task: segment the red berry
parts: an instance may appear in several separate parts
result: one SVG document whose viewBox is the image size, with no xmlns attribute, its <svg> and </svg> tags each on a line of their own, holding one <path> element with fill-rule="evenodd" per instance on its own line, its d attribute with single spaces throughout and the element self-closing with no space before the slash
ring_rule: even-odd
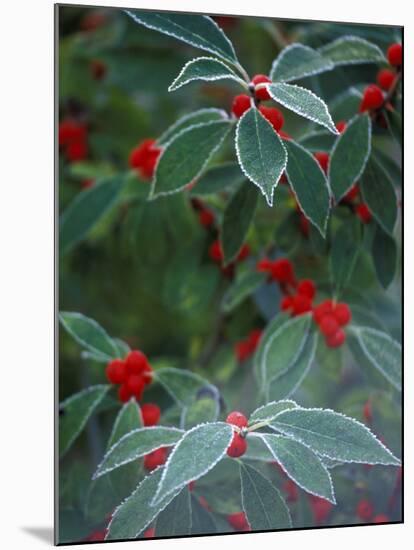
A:
<svg viewBox="0 0 414 550">
<path fill-rule="evenodd" d="M 317 324 L 319 324 L 324 316 L 329 313 L 333 313 L 333 304 L 332 300 L 328 299 L 323 302 L 314 308 L 313 316 L 314 320 Z"/>
<path fill-rule="evenodd" d="M 369 400 L 364 404 L 363 411 L 363 416 L 365 420 L 368 424 L 371 424 L 373 419 L 372 410 L 372 405 L 370 400 Z"/>
<path fill-rule="evenodd" d="M 369 500 L 361 500 L 358 504 L 356 510 L 356 514 L 361 520 L 368 521 L 371 519 L 374 512 L 374 510 L 373 506 Z"/>
<path fill-rule="evenodd" d="M 334 308 L 333 312 L 336 319 L 341 326 L 343 326 L 347 325 L 350 321 L 352 316 L 351 311 L 349 307 L 346 303 L 337 303 Z"/>
<path fill-rule="evenodd" d="M 300 315 L 308 312 L 312 310 L 312 303 L 311 299 L 307 296 L 303 294 L 297 294 L 293 296 L 292 303 L 293 315 Z"/>
<path fill-rule="evenodd" d="M 126 378 L 126 369 L 124 361 L 120 359 L 115 359 L 108 363 L 106 370 L 106 375 L 109 381 L 114 384 L 120 384 L 124 382 Z"/>
<path fill-rule="evenodd" d="M 241 94 L 234 97 L 232 105 L 232 113 L 238 118 L 240 118 L 246 111 L 250 109 L 251 105 L 251 97 L 245 94 Z"/>
<path fill-rule="evenodd" d="M 299 494 L 298 493 L 298 488 L 296 484 L 290 479 L 288 479 L 284 482 L 283 487 L 283 489 L 287 496 L 287 501 L 290 502 L 296 502 L 298 499 Z"/>
<path fill-rule="evenodd" d="M 243 244 L 242 248 L 241 248 L 239 253 L 236 259 L 237 262 L 240 262 L 246 259 L 250 254 L 250 248 L 247 244 Z"/>
<path fill-rule="evenodd" d="M 297 291 L 300 294 L 308 296 L 311 300 L 313 299 L 316 293 L 316 288 L 314 282 L 310 279 L 304 279 L 298 282 Z"/>
<path fill-rule="evenodd" d="M 88 147 L 86 141 L 73 141 L 68 144 L 65 151 L 67 159 L 71 162 L 77 162 L 83 160 L 87 157 L 88 153 Z"/>
<path fill-rule="evenodd" d="M 377 82 L 380 87 L 386 91 L 387 91 L 391 88 L 394 83 L 396 76 L 394 72 L 388 69 L 382 69 L 378 72 L 377 77 Z"/>
<path fill-rule="evenodd" d="M 142 375 L 132 374 L 128 376 L 126 382 L 126 386 L 129 391 L 137 400 L 141 399 L 143 391 L 144 391 L 145 383 L 144 379 Z"/>
<path fill-rule="evenodd" d="M 255 351 L 259 343 L 262 336 L 262 330 L 258 329 L 254 329 L 249 333 L 248 340 L 249 343 L 253 352 Z"/>
<path fill-rule="evenodd" d="M 402 65 L 402 45 L 398 43 L 393 43 L 395 44 L 390 45 L 387 51 L 387 57 L 390 64 L 398 67 Z"/>
<path fill-rule="evenodd" d="M 342 346 L 345 341 L 346 337 L 346 335 L 343 329 L 338 329 L 337 332 L 332 335 L 328 336 L 326 339 L 326 345 L 331 348 L 336 348 Z"/>
<path fill-rule="evenodd" d="M 373 523 L 378 524 L 386 523 L 390 522 L 390 518 L 385 514 L 378 514 L 372 519 Z"/>
<path fill-rule="evenodd" d="M 274 280 L 280 283 L 288 283 L 293 284 L 295 280 L 294 272 L 292 264 L 287 258 L 281 258 L 272 262 L 271 269 L 271 273 L 273 280 Z"/>
<path fill-rule="evenodd" d="M 210 258 L 215 262 L 220 263 L 223 259 L 223 253 L 220 241 L 216 239 L 210 246 L 208 252 Z"/>
<path fill-rule="evenodd" d="M 161 152 L 160 148 L 156 147 L 154 139 L 146 139 L 132 150 L 129 156 L 129 164 L 131 168 L 137 169 L 141 176 L 145 179 L 151 179 L 153 175 L 158 158 Z"/>
<path fill-rule="evenodd" d="M 246 427 L 248 423 L 248 420 L 244 414 L 238 411 L 233 411 L 227 416 L 226 421 L 228 423 L 239 427 L 240 428 Z"/>
<path fill-rule="evenodd" d="M 267 258 L 265 258 L 261 260 L 256 264 L 256 270 L 260 272 L 271 272 L 273 262 Z"/>
<path fill-rule="evenodd" d="M 245 531 L 250 530 L 250 526 L 247 520 L 247 518 L 244 512 L 238 512 L 227 515 L 227 520 L 230 525 L 237 531 Z"/>
<path fill-rule="evenodd" d="M 327 500 L 313 495 L 309 495 L 310 503 L 314 518 L 315 523 L 319 524 L 325 521 L 329 515 L 333 507 L 333 504 Z"/>
<path fill-rule="evenodd" d="M 342 121 L 338 121 L 335 126 L 339 133 L 340 133 L 344 132 L 347 126 L 347 125 L 346 121 L 340 120 Z"/>
<path fill-rule="evenodd" d="M 328 166 L 330 157 L 328 153 L 326 152 L 321 151 L 319 152 L 315 152 L 314 155 L 315 158 L 318 162 L 325 174 L 327 174 Z"/>
<path fill-rule="evenodd" d="M 141 351 L 137 350 L 133 350 L 128 353 L 125 359 L 126 370 L 129 375 L 135 374 L 142 375 L 146 370 L 148 363 L 147 357 Z"/>
<path fill-rule="evenodd" d="M 59 126 L 58 135 L 59 145 L 62 146 L 68 145 L 69 143 L 77 141 L 85 141 L 87 136 L 86 126 L 83 124 L 71 119 L 63 119 Z"/>
<path fill-rule="evenodd" d="M 130 391 L 126 383 L 127 382 L 123 382 L 119 388 L 118 393 L 119 400 L 124 403 L 129 401 L 130 399 L 133 395 Z"/>
<path fill-rule="evenodd" d="M 200 224 L 206 227 L 207 227 L 213 224 L 215 218 L 214 217 L 214 213 L 208 209 L 204 209 L 200 211 L 198 216 Z"/>
<path fill-rule="evenodd" d="M 328 337 L 332 336 L 337 332 L 339 328 L 339 324 L 336 318 L 333 314 L 329 314 L 324 315 L 321 320 L 319 324 L 320 329 L 322 333 L 323 334 Z"/>
<path fill-rule="evenodd" d="M 372 215 L 368 207 L 365 203 L 362 203 L 356 207 L 356 213 L 363 223 L 368 224 L 372 219 Z"/>
<path fill-rule="evenodd" d="M 141 413 L 143 421 L 144 426 L 152 426 L 157 424 L 159 420 L 161 415 L 161 411 L 159 407 L 155 404 L 151 403 L 146 403 L 141 406 Z"/>
<path fill-rule="evenodd" d="M 286 311 L 290 310 L 293 306 L 293 297 L 289 295 L 283 297 L 280 303 L 280 308 L 282 311 Z"/>
<path fill-rule="evenodd" d="M 155 537 L 155 528 L 152 527 L 152 528 L 147 529 L 144 533 L 144 538 L 151 538 Z"/>
<path fill-rule="evenodd" d="M 149 472 L 155 469 L 159 466 L 165 464 L 167 457 L 167 448 L 162 447 L 144 456 L 144 466 Z"/>
<path fill-rule="evenodd" d="M 257 99 L 262 100 L 267 100 L 271 99 L 271 97 L 269 93 L 265 87 L 255 90 L 255 95 Z M 254 76 L 252 80 L 252 84 L 256 85 L 264 83 L 271 83 L 271 79 L 265 75 L 261 74 L 259 74 Z"/>
<path fill-rule="evenodd" d="M 376 84 L 371 84 L 365 88 L 362 100 L 359 108 L 360 112 L 363 112 L 374 109 L 377 109 L 383 105 L 384 100 L 384 96 L 382 91 Z"/>
<path fill-rule="evenodd" d="M 241 341 L 236 343 L 234 348 L 234 352 L 239 362 L 242 362 L 248 358 L 251 354 L 251 348 L 249 342 L 243 341 Z"/>
<path fill-rule="evenodd" d="M 227 450 L 227 455 L 233 458 L 236 458 L 241 456 L 246 452 L 247 448 L 247 442 L 245 438 L 241 437 L 241 435 L 235 432 L 233 438 L 229 447 Z"/>
<path fill-rule="evenodd" d="M 276 132 L 279 132 L 283 126 L 284 122 L 284 118 L 282 113 L 277 108 L 271 107 L 260 106 L 259 109 L 260 112 L 273 127 Z"/>
<path fill-rule="evenodd" d="M 354 199 L 356 199 L 359 193 L 359 186 L 358 184 L 354 184 L 344 196 L 342 200 L 344 202 L 348 203 L 352 203 Z"/>
</svg>

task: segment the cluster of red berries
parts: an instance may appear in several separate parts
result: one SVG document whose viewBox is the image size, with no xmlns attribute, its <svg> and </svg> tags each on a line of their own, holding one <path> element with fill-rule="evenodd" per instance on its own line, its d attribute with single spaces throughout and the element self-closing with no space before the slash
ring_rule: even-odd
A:
<svg viewBox="0 0 414 550">
<path fill-rule="evenodd" d="M 371 522 L 377 524 L 390 522 L 390 518 L 385 514 L 381 513 L 374 516 L 374 506 L 368 499 L 364 499 L 359 501 L 356 508 L 356 514 L 359 519 L 365 522 Z"/>
<path fill-rule="evenodd" d="M 225 267 L 221 266 L 224 259 L 224 255 L 221 244 L 219 238 L 213 241 L 208 250 L 208 254 L 211 259 L 220 266 L 222 273 L 226 276 L 231 278 L 234 274 L 235 264 L 239 263 L 245 260 L 250 254 L 250 248 L 246 243 L 242 246 L 235 260 L 231 263 Z"/>
<path fill-rule="evenodd" d="M 245 339 L 240 341 L 235 344 L 234 351 L 239 363 L 247 359 L 252 355 L 253 355 L 260 341 L 263 332 L 259 329 L 253 329 L 248 335 Z"/>
<path fill-rule="evenodd" d="M 227 450 L 227 455 L 233 458 L 237 458 L 241 456 L 246 452 L 247 448 L 247 443 L 246 438 L 244 434 L 238 430 L 234 430 L 233 438 Z M 237 411 L 233 411 L 226 417 L 226 422 L 242 430 L 248 426 L 248 420 L 243 413 Z"/>
<path fill-rule="evenodd" d="M 377 84 L 370 84 L 365 88 L 362 100 L 359 108 L 360 112 L 370 111 L 379 109 L 384 106 L 386 99 L 383 90 L 388 93 L 394 86 L 398 73 L 393 70 L 386 68 L 379 70 L 377 77 Z M 387 53 L 388 62 L 399 71 L 401 70 L 402 62 L 402 45 L 398 43 L 395 43 L 389 46 Z"/>
<path fill-rule="evenodd" d="M 66 157 L 69 162 L 77 162 L 85 159 L 88 155 L 87 128 L 85 124 L 69 117 L 60 122 L 58 132 L 58 139 L 60 148 L 62 149 Z"/>
<path fill-rule="evenodd" d="M 145 180 L 151 180 L 153 176 L 158 158 L 161 152 L 161 149 L 155 145 L 156 141 L 148 138 L 143 141 L 132 150 L 129 156 L 129 166 L 138 172 L 139 176 Z"/>
<path fill-rule="evenodd" d="M 346 303 L 336 303 L 332 300 L 329 299 L 324 301 L 313 309 L 313 319 L 318 326 L 321 333 L 324 335 L 326 344 L 328 347 L 335 348 L 339 347 L 345 342 L 346 334 L 343 327 L 344 327 L 351 321 L 351 311 L 349 307 Z"/>
<path fill-rule="evenodd" d="M 140 350 L 134 350 L 129 352 L 125 359 L 115 359 L 108 363 L 106 370 L 106 375 L 109 381 L 113 384 L 119 385 L 118 396 L 121 402 L 127 402 L 131 397 L 135 397 L 140 402 L 146 385 L 150 384 L 152 380 L 152 369 L 146 356 Z"/>
</svg>

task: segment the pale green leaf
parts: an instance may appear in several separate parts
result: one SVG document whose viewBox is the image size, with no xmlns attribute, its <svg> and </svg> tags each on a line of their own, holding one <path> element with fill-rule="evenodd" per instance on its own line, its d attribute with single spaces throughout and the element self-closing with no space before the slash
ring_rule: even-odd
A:
<svg viewBox="0 0 414 550">
<path fill-rule="evenodd" d="M 329 264 L 332 282 L 338 294 L 344 289 L 346 289 L 355 267 L 360 250 L 361 236 L 361 232 L 360 221 L 356 216 L 351 219 L 344 222 L 336 231 L 333 237 L 329 261 Z"/>
<path fill-rule="evenodd" d="M 200 57 L 190 61 L 186 64 L 170 86 L 169 85 L 168 91 L 172 92 L 193 81 L 215 81 L 225 79 L 231 79 L 246 87 L 245 83 L 228 65 L 217 59 L 209 57 Z"/>
<path fill-rule="evenodd" d="M 286 150 L 280 138 L 271 125 L 261 114 L 256 108 L 252 107 L 241 117 L 238 123 L 236 133 L 236 150 L 238 161 L 243 172 L 248 179 L 258 186 L 270 206 L 273 204 L 273 196 L 274 190 L 286 166 L 287 160 L 287 155 Z"/>
<path fill-rule="evenodd" d="M 125 435 L 136 429 L 141 428 L 143 424 L 140 406 L 134 398 L 131 398 L 128 402 L 123 405 L 116 418 L 107 444 L 107 451 Z"/>
<path fill-rule="evenodd" d="M 323 72 L 331 70 L 334 66 L 332 61 L 321 55 L 318 51 L 314 49 L 299 43 L 294 43 L 285 47 L 274 61 L 271 68 L 270 77 L 273 82 L 288 82 L 319 74 Z"/>
<path fill-rule="evenodd" d="M 270 424 L 275 430 L 295 439 L 308 446 L 320 455 L 339 461 L 373 464 L 398 465 L 399 461 L 375 436 L 364 424 L 342 414 L 326 409 L 310 409 L 296 408 L 282 413 Z"/>
<path fill-rule="evenodd" d="M 288 476 L 300 487 L 307 492 L 326 499 L 335 504 L 335 500 L 332 482 L 329 472 L 320 459 L 310 448 L 293 439 L 283 436 L 268 434 L 263 434 L 262 437 L 272 454 L 274 458 L 281 466 Z"/>
<path fill-rule="evenodd" d="M 224 265 L 227 265 L 235 259 L 244 243 L 251 223 L 253 219 L 257 206 L 258 198 L 258 190 L 249 182 L 245 182 L 240 187 L 231 197 L 225 209 L 223 216 L 220 234 L 220 239 L 224 257 Z"/>
<path fill-rule="evenodd" d="M 253 368 L 255 375 L 260 387 L 264 387 L 263 368 L 262 370 L 263 359 L 265 348 L 267 344 L 279 327 L 280 327 L 289 319 L 288 315 L 284 313 L 280 313 L 270 321 L 263 332 L 254 356 L 253 361 Z"/>
<path fill-rule="evenodd" d="M 94 475 L 94 479 L 106 474 L 151 452 L 162 447 L 174 446 L 180 440 L 183 435 L 183 431 L 175 428 L 169 427 L 154 426 L 150 427 L 145 427 L 136 429 L 126 434 L 117 441 L 108 451 L 99 465 Z"/>
<path fill-rule="evenodd" d="M 182 369 L 168 368 L 157 369 L 154 373 L 154 379 L 162 385 L 171 396 L 179 405 L 184 407 L 192 404 L 194 400 L 203 390 L 211 392 L 214 395 L 218 395 L 218 391 L 216 387 L 211 384 L 199 375 Z"/>
<path fill-rule="evenodd" d="M 220 120 L 194 125 L 181 130 L 164 148 L 158 160 L 151 188 L 150 199 L 180 191 L 199 176 L 210 159 L 219 148 L 232 127 L 232 122 L 228 120 Z"/>
<path fill-rule="evenodd" d="M 223 458 L 230 444 L 233 437 L 233 428 L 228 424 L 220 422 L 198 425 L 185 433 L 170 455 L 165 466 L 161 480 L 154 498 L 154 503 L 161 501 L 170 493 L 205 475 L 209 471 Z"/>
<path fill-rule="evenodd" d="M 217 420 L 219 413 L 219 401 L 211 396 L 202 396 L 187 407 L 183 409 L 181 425 L 186 430 L 187 430 L 203 422 L 213 422 Z"/>
<path fill-rule="evenodd" d="M 117 350 L 117 357 L 122 358 L 123 358 L 130 352 L 130 348 L 128 344 L 122 340 L 118 338 L 113 338 L 112 341 Z"/>
<path fill-rule="evenodd" d="M 277 489 L 270 481 L 254 468 L 244 463 L 240 463 L 241 491 L 243 508 L 252 531 L 259 531 L 290 528 L 292 525 L 289 511 L 287 506 L 281 495 Z"/>
<path fill-rule="evenodd" d="M 305 118 L 325 127 L 334 134 L 338 134 L 337 130 L 326 105 L 324 101 L 311 91 L 302 87 L 295 85 L 283 83 L 278 83 L 274 84 L 269 84 L 266 88 L 273 99 L 288 109 Z"/>
<path fill-rule="evenodd" d="M 178 494 L 158 516 L 156 520 L 155 531 L 155 537 L 175 537 L 188 535 L 191 533 L 192 521 L 191 495 L 189 489 L 186 487 Z"/>
<path fill-rule="evenodd" d="M 377 276 L 379 281 L 385 290 L 387 289 L 392 282 L 395 276 L 397 265 L 397 245 L 394 238 L 387 233 L 378 225 L 375 230 L 375 234 L 372 244 L 372 256 Z"/>
<path fill-rule="evenodd" d="M 246 298 L 255 292 L 266 280 L 267 276 L 266 274 L 253 271 L 246 271 L 229 287 L 223 297 L 222 308 L 226 313 L 235 309 Z"/>
<path fill-rule="evenodd" d="M 368 115 L 358 115 L 349 122 L 345 130 L 338 138 L 333 148 L 331 153 L 328 171 L 328 175 L 331 188 L 336 201 L 339 202 L 342 198 L 357 181 L 364 172 L 371 150 L 371 121 Z"/>
<path fill-rule="evenodd" d="M 298 407 L 294 401 L 290 400 L 282 400 L 268 403 L 260 407 L 253 411 L 249 418 L 249 425 L 253 425 L 257 422 L 265 422 L 270 423 L 279 414 L 283 411 Z"/>
<path fill-rule="evenodd" d="M 375 63 L 382 63 L 386 62 L 384 55 L 380 49 L 374 44 L 364 39 L 357 36 L 343 36 L 325 45 L 317 50 L 327 59 L 328 59 L 336 66 L 352 64 Z"/>
<path fill-rule="evenodd" d="M 285 144 L 288 154 L 288 161 L 286 169 L 287 178 L 303 213 L 306 217 L 319 231 L 323 237 L 325 237 L 330 208 L 330 193 L 328 183 L 325 175 L 319 164 L 312 154 L 299 144 L 289 140 Z"/>
<path fill-rule="evenodd" d="M 99 385 L 93 386 L 71 396 L 62 402 L 59 406 L 59 455 L 62 456 L 66 453 L 83 429 L 91 415 L 100 403 L 110 388 L 110 385 Z"/>
<path fill-rule="evenodd" d="M 223 110 L 215 108 L 204 108 L 185 115 L 181 117 L 164 132 L 157 140 L 157 145 L 163 148 L 167 146 L 181 131 L 192 126 L 209 122 L 227 120 L 227 113 Z"/>
</svg>

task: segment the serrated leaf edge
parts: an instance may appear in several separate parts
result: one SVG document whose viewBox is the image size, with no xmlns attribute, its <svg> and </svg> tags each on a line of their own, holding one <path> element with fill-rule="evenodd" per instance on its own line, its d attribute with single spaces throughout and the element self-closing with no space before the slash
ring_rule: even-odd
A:
<svg viewBox="0 0 414 550">
<path fill-rule="evenodd" d="M 229 67 L 222 61 L 212 57 L 202 56 L 197 58 L 196 58 L 189 61 L 185 64 L 178 75 L 171 84 L 168 88 L 168 92 L 172 92 L 191 82 L 199 80 L 204 81 L 215 81 L 219 80 L 228 79 L 234 80 L 246 88 L 246 83 Z M 194 64 L 201 61 L 213 61 L 223 66 L 228 72 L 220 75 L 212 76 L 193 76 L 188 78 L 177 85 L 176 84 L 183 76 L 188 68 L 189 67 Z"/>
<path fill-rule="evenodd" d="M 375 44 L 367 40 L 357 36 L 353 35 L 345 35 L 340 37 L 317 49 L 317 51 L 323 54 L 324 51 L 326 51 L 327 47 L 338 43 L 351 41 L 356 42 L 363 43 L 370 46 L 374 49 L 376 49 L 382 59 L 377 61 L 369 60 L 360 60 L 337 62 L 333 62 L 335 67 L 345 65 L 352 65 L 370 63 L 378 63 L 382 62 L 387 63 L 387 60 L 384 55 L 381 49 Z"/>
<path fill-rule="evenodd" d="M 277 414 L 273 415 L 268 418 L 255 418 L 252 420 L 253 415 L 254 415 L 270 405 L 275 405 L 283 403 L 286 403 L 293 404 L 295 409 L 296 408 L 300 406 L 294 401 L 289 399 L 283 399 L 276 401 L 272 401 L 261 406 L 256 409 L 250 414 L 249 418 L 249 423 L 251 422 L 250 421 L 255 422 L 270 421 L 274 419 L 279 413 L 284 411 L 279 411 Z"/>
</svg>

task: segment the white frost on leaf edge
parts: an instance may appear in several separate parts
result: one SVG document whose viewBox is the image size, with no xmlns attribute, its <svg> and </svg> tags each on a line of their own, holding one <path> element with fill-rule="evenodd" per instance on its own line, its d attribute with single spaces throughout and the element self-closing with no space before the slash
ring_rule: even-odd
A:
<svg viewBox="0 0 414 550">
<path fill-rule="evenodd" d="M 255 409 L 250 415 L 249 420 L 249 424 L 251 418 L 254 414 L 258 413 L 263 409 L 269 406 L 269 405 L 273 405 L 285 403 L 288 403 L 293 405 L 294 406 L 290 408 L 296 408 L 300 406 L 294 401 L 289 399 L 283 399 L 276 401 L 272 401 L 261 406 Z M 270 421 L 276 417 L 279 414 L 285 410 L 285 409 L 282 411 L 280 411 L 274 415 L 264 418 L 256 418 L 251 422 L 257 422 Z"/>
<path fill-rule="evenodd" d="M 370 63 L 382 63 L 380 62 L 388 63 L 386 58 L 381 50 L 377 45 L 372 43 L 367 40 L 357 36 L 353 35 L 345 35 L 334 40 L 317 49 L 318 52 L 323 54 L 330 46 L 345 42 L 356 42 L 363 43 L 370 46 L 374 50 L 376 50 L 379 55 L 381 59 L 375 60 L 377 61 L 372 60 L 362 59 L 358 60 L 348 61 L 333 62 L 335 67 L 345 65 L 350 65 Z"/>
<path fill-rule="evenodd" d="M 178 75 L 167 89 L 170 93 L 193 81 L 199 80 L 204 81 L 215 81 L 225 79 L 229 79 L 234 80 L 240 84 L 245 88 L 246 84 L 236 73 L 221 60 L 210 57 L 203 56 L 196 58 L 189 61 L 185 64 Z M 185 79 L 180 82 L 181 78 L 185 75 L 186 70 L 192 65 L 201 61 L 212 61 L 223 66 L 223 67 L 227 72 L 213 76 L 194 75 Z"/>
<path fill-rule="evenodd" d="M 58 316 L 61 323 L 70 336 L 80 345 L 95 354 L 102 357 L 107 357 L 108 361 L 110 361 L 117 356 L 118 351 L 115 347 L 113 343 L 111 338 L 106 331 L 97 321 L 78 312 L 64 311 L 60 311 Z M 115 353 L 111 356 L 93 346 L 86 341 L 79 337 L 75 331 L 68 325 L 67 321 L 62 316 L 68 314 L 73 318 L 82 319 L 86 320 L 97 329 L 102 332 L 111 344 Z"/>
<path fill-rule="evenodd" d="M 296 42 L 286 46 L 279 54 L 275 59 L 272 64 L 269 76 L 274 83 L 279 82 L 289 82 L 310 76 L 314 76 L 321 73 L 330 71 L 335 67 L 334 63 L 330 60 L 323 57 L 318 50 L 315 49 L 301 43 Z M 298 46 L 302 48 L 312 52 L 318 54 L 327 62 L 326 66 L 312 71 L 308 71 L 299 76 L 294 76 L 286 78 L 288 79 L 282 78 L 281 80 L 277 80 L 277 74 L 275 80 L 275 74 L 274 74 L 277 69 L 280 62 L 290 50 L 299 48 Z"/>
</svg>

